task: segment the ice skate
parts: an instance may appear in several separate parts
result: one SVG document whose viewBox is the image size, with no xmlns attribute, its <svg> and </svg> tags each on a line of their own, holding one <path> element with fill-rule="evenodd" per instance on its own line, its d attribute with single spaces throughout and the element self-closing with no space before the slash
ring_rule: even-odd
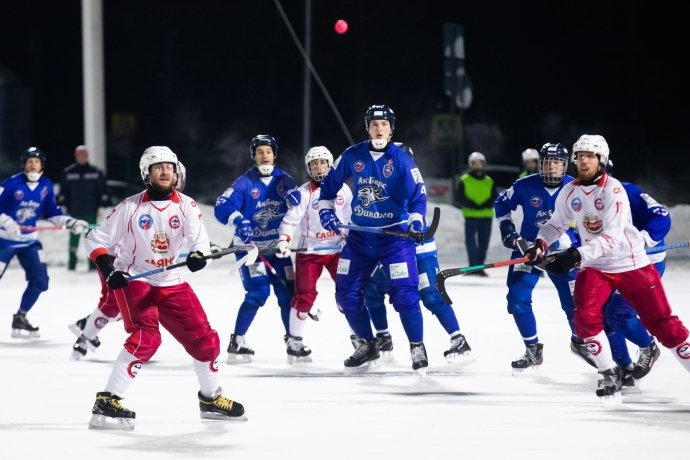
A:
<svg viewBox="0 0 690 460">
<path fill-rule="evenodd" d="M 626 368 L 619 368 L 619 377 L 621 381 L 621 395 L 632 395 L 641 393 L 639 386 L 637 386 L 632 374 L 634 368 L 633 364 L 629 364 Z"/>
<path fill-rule="evenodd" d="M 464 335 L 459 332 L 450 337 L 450 348 L 443 353 L 448 363 L 459 364 L 468 363 L 474 361 L 469 344 L 468 344 Z"/>
<path fill-rule="evenodd" d="M 255 351 L 249 347 L 242 335 L 231 334 L 230 343 L 227 350 L 228 354 L 227 359 L 227 364 L 240 363 L 246 363 L 251 362 Z"/>
<path fill-rule="evenodd" d="M 426 373 L 426 369 L 428 366 L 428 359 L 426 350 L 423 342 L 410 342 L 410 349 L 412 365 L 412 368 L 415 373 L 420 376 L 424 376 Z"/>
<path fill-rule="evenodd" d="M 311 349 L 303 344 L 302 337 L 286 336 L 287 358 L 287 364 L 304 363 L 312 362 L 311 353 Z"/>
<path fill-rule="evenodd" d="M 576 342 L 571 338 L 570 348 L 573 353 L 578 356 L 591 366 L 597 368 L 596 364 L 593 359 L 587 348 L 585 343 L 580 343 Z"/>
<path fill-rule="evenodd" d="M 108 392 L 98 392 L 92 411 L 92 417 L 89 424 L 89 429 L 124 430 L 133 430 L 134 426 L 135 412 L 124 407 L 120 402 L 121 398 Z"/>
<path fill-rule="evenodd" d="M 244 415 L 245 411 L 243 405 L 238 402 L 229 399 L 221 394 L 223 389 L 219 387 L 217 396 L 212 398 L 207 398 L 198 392 L 199 405 L 200 409 L 200 416 L 202 419 L 213 420 L 241 421 L 246 421 L 247 417 Z"/>
<path fill-rule="evenodd" d="M 26 313 L 17 313 L 13 315 L 11 338 L 40 338 L 39 327 L 33 326 L 26 318 Z"/>
<path fill-rule="evenodd" d="M 372 366 L 376 366 L 380 356 L 377 339 L 374 339 L 370 341 L 363 340 L 360 346 L 355 350 L 354 354 L 344 361 L 345 371 L 346 374 L 362 373 L 368 370 Z"/>
<path fill-rule="evenodd" d="M 522 357 L 512 362 L 511 361 L 512 372 L 513 376 L 520 376 L 537 375 L 540 373 L 540 369 L 543 362 L 543 344 L 539 343 L 533 345 L 527 346 L 525 352 Z"/>
<path fill-rule="evenodd" d="M 638 354 L 638 360 L 632 371 L 632 377 L 637 380 L 646 376 L 651 370 L 653 366 L 660 356 L 660 351 L 653 339 L 649 346 L 639 349 Z"/>
<path fill-rule="evenodd" d="M 356 335 L 352 334 L 350 336 L 350 340 L 354 350 L 357 350 L 362 344 L 366 342 L 364 339 L 359 339 Z"/>
<path fill-rule="evenodd" d="M 100 346 L 100 342 L 97 336 L 93 339 L 88 339 L 82 334 L 73 345 L 73 349 L 71 359 L 75 360 L 79 360 L 86 355 L 88 351 L 94 351 Z"/>
<path fill-rule="evenodd" d="M 88 316 L 86 316 L 69 325 L 68 327 L 69 329 L 76 337 L 80 337 L 85 327 Z"/>
<path fill-rule="evenodd" d="M 393 351 L 393 346 L 392 337 L 389 332 L 380 332 L 376 334 L 376 339 L 378 344 L 380 355 L 380 361 L 386 362 L 390 362 L 394 360 Z"/>
<path fill-rule="evenodd" d="M 598 380 L 598 387 L 595 394 L 599 397 L 602 407 L 609 407 L 619 405 L 622 403 L 621 394 L 621 387 L 620 370 L 617 368 L 613 368 L 598 372 L 602 375 L 602 378 Z"/>
</svg>

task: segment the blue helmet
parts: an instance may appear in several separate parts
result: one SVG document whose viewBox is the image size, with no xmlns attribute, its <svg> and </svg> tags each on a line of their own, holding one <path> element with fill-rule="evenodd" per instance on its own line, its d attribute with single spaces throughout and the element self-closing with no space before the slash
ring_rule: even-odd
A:
<svg viewBox="0 0 690 460">
<path fill-rule="evenodd" d="M 368 133 L 370 121 L 375 120 L 389 120 L 392 132 L 395 127 L 396 116 L 391 107 L 387 105 L 372 105 L 367 109 L 364 120 L 365 120 L 365 128 Z"/>
<path fill-rule="evenodd" d="M 35 147 L 30 147 L 24 151 L 20 156 L 20 160 L 21 168 L 24 168 L 26 161 L 30 158 L 36 158 L 40 159 L 42 168 L 44 168 L 46 160 L 46 155 L 39 149 Z"/>
<path fill-rule="evenodd" d="M 259 134 L 253 138 L 250 144 L 250 154 L 251 158 L 254 158 L 256 147 L 262 145 L 271 146 L 275 156 L 279 155 L 278 154 L 278 145 L 274 137 L 270 135 L 266 134 Z"/>
<path fill-rule="evenodd" d="M 566 173 L 570 156 L 567 148 L 562 143 L 547 143 L 542 146 L 539 152 L 538 170 L 544 185 L 548 187 L 556 187 L 560 185 Z M 562 168 L 550 165 L 557 164 L 558 160 L 562 163 Z M 549 164 L 547 167 L 547 160 Z"/>
</svg>

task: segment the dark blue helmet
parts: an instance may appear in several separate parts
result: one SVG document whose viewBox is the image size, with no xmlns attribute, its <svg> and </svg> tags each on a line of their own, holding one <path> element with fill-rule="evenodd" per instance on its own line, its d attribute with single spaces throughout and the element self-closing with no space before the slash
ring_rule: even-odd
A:
<svg viewBox="0 0 690 460">
<path fill-rule="evenodd" d="M 278 145 L 274 137 L 270 135 L 266 134 L 260 134 L 253 138 L 250 144 L 250 154 L 251 158 L 254 158 L 256 147 L 262 145 L 271 146 L 275 156 L 279 155 L 278 154 Z"/>
<path fill-rule="evenodd" d="M 375 120 L 388 120 L 390 124 L 392 130 L 394 130 L 396 118 L 394 113 L 391 107 L 387 105 L 372 105 L 367 109 L 364 120 L 365 120 L 365 128 L 368 133 L 370 121 Z"/>
<path fill-rule="evenodd" d="M 560 185 L 566 173 L 570 156 L 567 148 L 562 143 L 547 143 L 542 146 L 539 152 L 538 170 L 544 185 L 548 187 L 556 187 Z M 559 164 L 559 161 L 562 165 L 562 168 Z"/>
<path fill-rule="evenodd" d="M 21 168 L 24 168 L 26 161 L 30 158 L 40 158 L 42 168 L 44 168 L 46 160 L 46 155 L 39 149 L 35 147 L 30 147 L 21 153 L 20 160 Z"/>
</svg>

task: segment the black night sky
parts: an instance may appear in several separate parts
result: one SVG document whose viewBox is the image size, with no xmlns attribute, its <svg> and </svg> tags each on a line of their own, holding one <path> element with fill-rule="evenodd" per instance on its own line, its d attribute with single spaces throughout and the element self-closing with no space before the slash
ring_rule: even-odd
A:
<svg viewBox="0 0 690 460">
<path fill-rule="evenodd" d="M 312 61 L 355 141 L 364 140 L 363 115 L 369 104 L 388 103 L 398 115 L 395 137 L 412 145 L 424 175 L 441 177 L 450 175 L 450 152 L 431 144 L 432 116 L 451 111 L 450 99 L 443 92 L 443 23 L 461 23 L 465 29 L 466 71 L 473 84 L 473 104 L 463 114 L 462 162 L 472 150 L 483 151 L 491 163 L 519 165 L 522 149 L 560 141 L 570 147 L 581 133 L 603 134 L 609 142 L 616 176 L 642 184 L 668 204 L 690 201 L 687 183 L 688 121 L 687 20 L 677 11 L 658 2 L 520 2 L 312 0 Z M 190 171 L 189 194 L 212 199 L 250 165 L 248 142 L 257 133 L 271 133 L 280 143 L 280 165 L 302 179 L 302 97 L 303 61 L 273 0 L 104 0 L 104 27 L 109 173 L 112 178 L 136 181 L 138 158 L 145 147 L 156 144 L 170 145 Z M 30 143 L 43 148 L 49 156 L 48 175 L 54 179 L 71 160 L 73 147 L 83 142 L 81 46 L 81 5 L 79 0 L 44 1 L 30 0 L 4 5 L 0 18 L 0 67 L 6 88 L 28 88 L 30 96 L 28 107 L 0 103 L 2 175 L 15 171 L 18 154 Z M 312 84 L 312 145 L 327 145 L 337 157 L 349 142 L 316 82 Z M 280 0 L 300 39 L 304 31 L 304 0 Z M 112 131 L 113 115 L 122 113 L 136 116 L 136 130 L 123 138 Z M 345 35 L 335 34 L 333 24 L 342 17 L 351 27 Z M 26 127 L 13 113 L 24 113 Z"/>
</svg>

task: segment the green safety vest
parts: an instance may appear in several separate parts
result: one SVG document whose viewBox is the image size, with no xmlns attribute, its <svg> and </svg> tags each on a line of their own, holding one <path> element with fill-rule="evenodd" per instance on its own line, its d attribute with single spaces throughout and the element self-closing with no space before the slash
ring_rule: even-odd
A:
<svg viewBox="0 0 690 460">
<path fill-rule="evenodd" d="M 470 200 L 478 204 L 482 203 L 489 199 L 493 190 L 494 180 L 490 177 L 486 175 L 480 180 L 466 173 L 461 176 L 460 180 L 464 185 L 465 196 Z M 479 209 L 473 209 L 465 207 L 462 208 L 463 216 L 471 218 L 493 218 L 494 214 L 493 203 L 490 203 L 487 208 Z"/>
</svg>

